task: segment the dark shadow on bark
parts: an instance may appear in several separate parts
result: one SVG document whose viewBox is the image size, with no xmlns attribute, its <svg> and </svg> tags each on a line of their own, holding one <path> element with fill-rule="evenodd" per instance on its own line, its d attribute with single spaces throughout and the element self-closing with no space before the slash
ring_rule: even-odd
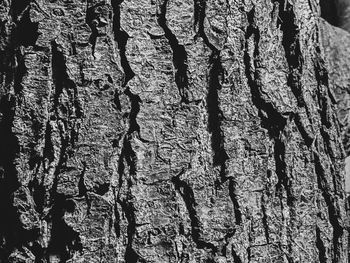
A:
<svg viewBox="0 0 350 263">
<path fill-rule="evenodd" d="M 62 194 L 56 194 L 54 198 L 53 205 L 50 215 L 51 223 L 52 221 L 51 237 L 47 252 L 48 256 L 52 255 L 56 255 L 60 258 L 61 262 L 65 262 L 72 257 L 74 252 L 78 251 L 82 251 L 83 247 L 79 235 L 79 233 L 72 229 L 72 227 L 68 226 L 64 220 L 64 216 L 65 212 L 73 212 L 75 208 L 75 204 L 73 200 L 69 200 Z"/>
</svg>

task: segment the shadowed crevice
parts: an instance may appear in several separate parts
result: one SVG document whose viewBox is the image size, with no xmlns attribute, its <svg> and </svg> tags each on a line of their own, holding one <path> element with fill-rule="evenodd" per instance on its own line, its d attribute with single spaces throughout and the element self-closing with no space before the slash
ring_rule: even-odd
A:
<svg viewBox="0 0 350 263">
<path fill-rule="evenodd" d="M 235 221 L 235 222 L 237 225 L 241 225 L 242 221 L 242 213 L 241 213 L 239 204 L 238 199 L 236 193 L 236 183 L 231 177 L 229 180 L 229 195 L 234 207 Z"/>
<path fill-rule="evenodd" d="M 278 182 L 276 186 L 278 192 L 281 194 L 282 184 L 287 194 L 287 202 L 291 207 L 293 204 L 294 198 L 291 192 L 291 184 L 287 174 L 286 168 L 287 166 L 285 160 L 285 144 L 283 138 L 283 133 L 289 117 L 284 116 L 278 111 L 273 103 L 269 100 L 265 99 L 262 89 L 262 82 L 261 77 L 257 70 L 259 66 L 259 49 L 260 33 L 258 28 L 255 24 L 254 18 L 255 14 L 255 9 L 253 8 L 247 15 L 249 24 L 246 31 L 246 40 L 244 57 L 245 67 L 245 71 L 252 97 L 252 101 L 258 110 L 258 114 L 261 120 L 261 126 L 267 130 L 269 135 L 274 141 L 275 170 L 278 177 Z M 253 59 L 249 53 L 248 41 L 250 40 L 254 41 Z"/>
<path fill-rule="evenodd" d="M 73 212 L 75 209 L 75 204 L 73 200 L 67 198 L 62 194 L 56 194 L 54 195 L 53 206 L 50 212 L 50 221 L 52 225 L 51 232 L 51 236 L 49 244 L 47 251 L 47 256 L 54 255 L 58 256 L 61 262 L 65 262 L 69 259 L 78 251 L 82 251 L 83 247 L 80 238 L 79 233 L 74 230 L 71 226 L 67 225 L 64 219 L 64 214 L 67 212 Z"/>
<path fill-rule="evenodd" d="M 16 161 L 20 148 L 18 140 L 12 131 L 14 118 L 16 109 L 16 98 L 11 95 L 3 95 L 0 101 L 0 111 L 2 115 L 0 126 L 0 208 L 2 212 L 2 216 L 0 218 L 0 236 L 3 241 L 0 245 L 0 262 L 6 262 L 8 256 L 16 247 L 20 245 L 22 241 L 19 240 L 19 235 L 23 234 L 22 231 L 16 210 L 13 206 L 13 197 L 12 195 L 20 185 L 18 181 L 18 173 L 16 167 Z"/>
<path fill-rule="evenodd" d="M 208 129 L 211 134 L 211 146 L 214 154 L 213 159 L 213 165 L 221 167 L 220 175 L 223 181 L 226 179 L 226 162 L 229 158 L 225 150 L 224 133 L 222 129 L 222 121 L 224 120 L 224 116 L 222 110 L 220 109 L 220 105 L 218 92 L 221 88 L 220 79 L 223 74 L 223 70 L 220 59 L 219 53 L 213 52 L 210 58 L 209 82 L 207 98 L 208 122 Z"/>
<path fill-rule="evenodd" d="M 60 49 L 60 46 L 54 41 L 51 42 L 52 60 L 52 77 L 54 84 L 55 88 L 54 97 L 54 106 L 56 113 L 58 119 L 60 115 L 59 112 L 61 111 L 66 112 L 70 115 L 76 115 L 73 117 L 79 118 L 83 117 L 83 110 L 79 101 L 78 96 L 78 90 L 76 85 L 73 80 L 71 80 L 68 74 L 68 70 L 66 65 L 66 61 L 65 57 L 63 53 Z M 74 109 L 67 108 L 64 104 L 60 102 L 60 97 L 63 91 L 64 89 L 69 96 L 70 102 L 72 102 L 74 106 Z M 74 137 L 71 138 L 74 139 Z"/>
<path fill-rule="evenodd" d="M 3 21 L 1 32 L 3 37 L 2 44 L 2 49 L 0 61 L 0 73 L 4 76 L 2 86 L 2 92 L 0 100 L 0 195 L 0 210 L 3 214 L 0 218 L 0 262 L 8 262 L 10 254 L 15 250 L 24 246 L 27 246 L 29 242 L 36 240 L 38 235 L 37 229 L 31 230 L 24 229 L 17 210 L 14 203 L 14 193 L 20 186 L 17 167 L 20 148 L 20 143 L 14 132 L 15 120 L 16 113 L 19 109 L 23 100 L 22 93 L 22 82 L 26 72 L 26 68 L 24 60 L 24 54 L 21 46 L 35 45 L 36 40 L 38 36 L 37 29 L 38 23 L 31 23 L 29 14 L 30 8 L 29 1 L 11 0 L 9 14 L 12 24 L 10 28 L 6 28 L 7 21 Z M 14 95 L 10 90 L 13 89 Z"/>
<path fill-rule="evenodd" d="M 87 2 L 86 18 L 85 19 L 86 23 L 87 23 L 91 30 L 91 33 L 89 39 L 89 43 L 91 44 L 92 48 L 92 55 L 94 56 L 96 45 L 98 35 L 99 37 L 98 27 L 100 23 L 98 15 L 96 12 L 96 10 L 97 8 L 102 6 L 105 4 L 104 2 L 98 3 L 92 6 L 89 5 L 89 2 Z"/>
<path fill-rule="evenodd" d="M 322 195 L 327 205 L 328 211 L 329 220 L 332 226 L 333 230 L 333 258 L 332 263 L 340 262 L 342 250 L 341 239 L 344 232 L 344 228 L 342 222 L 340 208 L 338 202 L 337 204 L 337 199 L 331 191 L 329 187 L 329 182 L 327 181 L 326 172 L 323 166 L 318 152 L 313 151 L 315 170 L 317 176 L 317 180 L 318 188 L 322 191 Z"/>
<path fill-rule="evenodd" d="M 226 180 L 226 162 L 229 158 L 225 150 L 224 133 L 221 126 L 224 119 L 224 115 L 220 107 L 220 100 L 218 92 L 222 88 L 221 83 L 224 77 L 224 70 L 221 63 L 220 52 L 209 40 L 204 30 L 204 22 L 206 14 L 206 0 L 194 0 L 194 6 L 195 28 L 197 29 L 196 38 L 201 37 L 205 45 L 211 50 L 211 54 L 209 58 L 208 90 L 208 93 L 206 98 L 208 114 L 208 129 L 211 134 L 211 146 L 214 154 L 213 159 L 213 166 L 220 166 L 220 174 L 222 182 Z"/>
<path fill-rule="evenodd" d="M 123 87 L 127 86 L 127 84 L 135 75 L 135 74 L 131 68 L 126 55 L 126 47 L 129 36 L 121 27 L 121 13 L 120 6 L 123 2 L 123 0 L 114 0 L 113 2 L 112 0 L 113 16 L 113 26 L 114 38 L 118 45 L 119 52 L 121 61 L 121 65 L 123 69 L 124 73 L 124 78 Z"/>
<path fill-rule="evenodd" d="M 218 249 L 211 243 L 203 240 L 201 236 L 201 224 L 199 219 L 195 208 L 197 204 L 194 197 L 194 193 L 191 187 L 184 181 L 179 178 L 181 174 L 172 178 L 172 182 L 175 188 L 181 196 L 186 206 L 191 223 L 191 233 L 193 241 L 196 243 L 197 247 L 201 249 L 206 248 L 211 250 L 214 255 Z"/>
<path fill-rule="evenodd" d="M 273 0 L 272 2 L 278 10 L 277 28 L 280 28 L 283 34 L 282 41 L 282 45 L 284 49 L 286 59 L 288 64 L 289 72 L 287 79 L 287 84 L 291 89 L 298 103 L 298 107 L 305 107 L 306 105 L 305 100 L 303 96 L 301 79 L 303 66 L 303 58 L 301 52 L 300 42 L 299 40 L 300 36 L 300 32 L 299 28 L 297 24 L 296 17 L 293 9 L 293 5 L 283 0 Z"/>
<path fill-rule="evenodd" d="M 188 92 L 189 87 L 188 80 L 187 71 L 188 67 L 187 62 L 187 53 L 185 48 L 182 44 L 181 46 L 175 35 L 170 29 L 167 24 L 166 16 L 168 0 L 164 0 L 160 8 L 160 12 L 157 16 L 158 23 L 163 30 L 172 50 L 173 58 L 173 63 L 175 70 L 175 82 L 178 88 L 179 93 L 181 98 L 181 102 L 188 104 L 189 103 Z"/>
<path fill-rule="evenodd" d="M 127 85 L 130 80 L 134 78 L 135 74 L 131 68 L 128 60 L 126 54 L 126 47 L 129 36 L 121 27 L 121 13 L 120 6 L 124 0 L 116 0 L 112 1 L 113 13 L 113 26 L 114 38 L 118 45 L 121 63 L 124 73 L 124 80 L 122 86 L 125 88 L 124 93 L 128 97 L 131 104 L 131 107 L 129 115 L 129 123 L 128 134 L 132 134 L 135 130 L 139 136 L 140 134 L 140 128 L 137 122 L 137 116 L 140 110 L 140 103 L 142 103 L 141 99 L 138 95 L 133 93 Z M 119 92 L 116 88 L 114 101 L 117 109 L 121 109 L 119 98 Z"/>
<path fill-rule="evenodd" d="M 268 216 L 267 216 L 265 196 L 266 195 L 262 194 L 261 199 L 261 204 L 262 216 L 262 221 L 264 229 L 264 232 L 267 245 L 268 244 L 270 243 L 269 232 Z"/>
<path fill-rule="evenodd" d="M 13 36 L 12 40 L 15 46 L 21 46 L 21 45 L 26 47 L 30 46 L 34 46 L 39 36 L 38 30 L 39 22 L 32 22 L 30 18 L 31 0 L 12 0 L 11 3 L 10 13 L 13 19 L 17 26 L 13 29 Z"/>
<path fill-rule="evenodd" d="M 318 226 L 316 226 L 316 246 L 318 250 L 319 260 L 320 263 L 327 263 L 326 250 L 326 249 L 321 237 L 321 232 Z"/>
<path fill-rule="evenodd" d="M 237 263 L 242 263 L 242 261 L 240 257 L 239 257 L 234 249 L 234 248 L 233 244 L 231 250 L 232 256 L 234 261 L 232 262 Z"/>
</svg>

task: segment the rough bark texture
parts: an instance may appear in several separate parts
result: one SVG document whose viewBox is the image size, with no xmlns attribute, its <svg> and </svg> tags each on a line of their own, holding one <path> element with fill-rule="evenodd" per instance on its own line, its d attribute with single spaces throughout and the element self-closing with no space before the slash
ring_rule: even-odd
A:
<svg viewBox="0 0 350 263">
<path fill-rule="evenodd" d="M 347 263 L 348 233 L 345 206 L 343 163 L 345 156 L 341 133 L 350 154 L 347 140 L 348 88 L 350 81 L 349 34 L 328 25 L 320 19 L 318 1 L 172 0 L 2 0 L 0 7 L 0 262 L 232 262 Z"/>
</svg>

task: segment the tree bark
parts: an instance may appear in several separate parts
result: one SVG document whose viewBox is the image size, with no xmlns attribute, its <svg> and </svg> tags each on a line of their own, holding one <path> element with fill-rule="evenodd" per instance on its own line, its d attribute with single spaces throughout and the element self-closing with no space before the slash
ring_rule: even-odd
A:
<svg viewBox="0 0 350 263">
<path fill-rule="evenodd" d="M 349 71 L 349 34 L 324 23 L 317 0 L 283 1 L 175 0 L 5 0 L 0 3 L 0 203 L 0 262 L 230 262 L 302 262 L 339 263 L 348 262 L 348 224 L 345 210 L 344 175 L 344 160 L 349 150 L 347 130 Z"/>
</svg>

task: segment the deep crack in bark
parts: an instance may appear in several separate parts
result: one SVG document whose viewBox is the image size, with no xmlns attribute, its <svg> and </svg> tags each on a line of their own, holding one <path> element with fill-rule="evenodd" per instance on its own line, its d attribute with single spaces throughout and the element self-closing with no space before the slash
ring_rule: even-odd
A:
<svg viewBox="0 0 350 263">
<path fill-rule="evenodd" d="M 135 208 L 132 199 L 131 187 L 134 183 L 134 178 L 137 172 L 137 157 L 135 152 L 132 147 L 131 141 L 134 131 L 140 138 L 140 128 L 137 122 L 137 116 L 140 110 L 141 98 L 130 90 L 128 83 L 135 75 L 131 68 L 126 55 L 126 47 L 129 36 L 121 27 L 121 13 L 120 6 L 124 0 L 117 0 L 112 1 L 113 13 L 113 29 L 115 41 L 117 42 L 122 66 L 124 73 L 124 81 L 122 85 L 125 88 L 124 93 L 129 99 L 131 105 L 129 115 L 129 126 L 123 140 L 123 143 L 118 163 L 119 185 L 118 193 L 116 196 L 116 202 L 121 205 L 122 209 L 126 216 L 128 224 L 127 229 L 127 244 L 125 254 L 125 261 L 129 263 L 144 262 L 146 261 L 133 249 L 133 242 L 136 230 Z M 123 199 L 120 195 L 120 190 L 125 182 L 127 185 L 127 193 Z M 116 222 L 115 227 L 116 234 L 120 236 L 120 231 L 119 222 Z M 116 219 L 119 220 L 119 213 L 115 204 L 115 211 Z M 124 161 L 126 162 L 129 171 L 126 174 L 126 168 Z M 118 96 L 118 90 L 115 91 L 115 96 Z M 115 101 L 119 101 L 119 98 L 115 97 Z"/>
<path fill-rule="evenodd" d="M 321 232 L 318 226 L 316 226 L 316 246 L 318 250 L 319 258 L 320 263 L 327 263 L 326 250 L 326 249 L 321 237 Z"/>
<path fill-rule="evenodd" d="M 181 173 L 179 175 L 172 178 L 172 182 L 184 201 L 188 212 L 191 223 L 191 233 L 193 241 L 196 243 L 197 247 L 201 249 L 206 248 L 211 250 L 214 255 L 218 251 L 215 245 L 202 239 L 201 236 L 201 224 L 196 211 L 196 205 L 197 205 L 195 200 L 193 191 L 191 187 L 184 181 L 180 179 Z"/>
<path fill-rule="evenodd" d="M 181 98 L 181 102 L 188 104 L 189 103 L 188 92 L 189 92 L 187 71 L 188 67 L 187 62 L 187 53 L 185 48 L 182 44 L 181 46 L 175 35 L 170 29 L 167 24 L 166 16 L 168 0 L 163 0 L 163 1 L 160 7 L 160 13 L 157 13 L 158 23 L 163 30 L 166 38 L 168 41 L 172 50 L 173 58 L 173 63 L 175 70 L 175 81 Z"/>
<path fill-rule="evenodd" d="M 89 38 L 89 43 L 91 44 L 92 48 L 92 55 L 94 56 L 97 39 L 98 35 L 99 35 L 97 27 L 98 27 L 99 23 L 98 18 L 95 12 L 95 9 L 99 7 L 104 5 L 104 2 L 98 3 L 94 5 L 90 6 L 89 4 L 90 4 L 88 0 L 87 2 L 86 19 L 85 19 L 91 30 L 91 34 Z"/>
<path fill-rule="evenodd" d="M 283 0 L 273 0 L 272 3 L 277 3 L 278 8 L 278 14 L 277 27 L 279 27 L 283 33 L 282 43 L 284 50 L 289 69 L 289 75 L 288 73 L 287 83 L 296 97 L 299 107 L 303 107 L 306 105 L 305 100 L 303 96 L 301 80 L 303 64 L 303 59 L 301 53 L 300 47 L 299 36 L 300 31 L 296 23 L 296 19 L 292 4 L 287 1 Z"/>
<path fill-rule="evenodd" d="M 272 101 L 268 99 L 263 91 L 263 83 L 258 69 L 260 66 L 260 55 L 259 51 L 260 33 L 259 29 L 255 23 L 255 9 L 253 6 L 252 10 L 247 13 L 248 26 L 246 32 L 246 39 L 244 56 L 245 68 L 245 72 L 252 97 L 252 101 L 258 110 L 258 114 L 261 121 L 261 126 L 267 130 L 270 137 L 274 143 L 273 151 L 275 164 L 275 170 L 278 180 L 276 187 L 277 193 L 281 201 L 281 205 L 283 204 L 282 185 L 287 197 L 287 203 L 290 213 L 290 218 L 289 222 L 290 226 L 287 233 L 288 237 L 288 242 L 287 246 L 289 253 L 287 257 L 288 262 L 293 262 L 293 258 L 290 256 L 292 253 L 292 246 L 291 242 L 292 236 L 291 229 L 294 225 L 295 210 L 294 212 L 295 198 L 292 183 L 288 175 L 287 166 L 285 159 L 286 153 L 286 147 L 284 131 L 287 124 L 294 115 L 288 112 L 288 115 L 280 113 Z M 296 86 L 295 96 L 298 96 L 301 104 L 303 100 L 302 95 Z M 251 51 L 248 42 L 253 40 L 254 44 L 254 49 L 251 56 L 249 52 Z"/>
<path fill-rule="evenodd" d="M 249 24 L 246 33 L 246 41 L 244 57 L 246 74 L 252 97 L 253 104 L 255 105 L 258 110 L 258 114 L 261 120 L 261 124 L 263 128 L 267 129 L 269 135 L 274 141 L 274 152 L 276 172 L 278 177 L 277 190 L 280 191 L 282 184 L 287 192 L 288 205 L 292 205 L 293 201 L 293 196 L 291 193 L 291 188 L 289 179 L 287 175 L 285 159 L 285 144 L 283 138 L 283 133 L 284 129 L 287 124 L 288 118 L 282 115 L 271 101 L 264 98 L 262 87 L 262 82 L 261 77 L 257 69 L 259 66 L 259 49 L 260 33 L 254 21 L 255 9 L 253 8 L 247 15 Z M 253 53 L 254 58 L 250 57 L 248 42 L 252 36 L 255 45 Z"/>
<path fill-rule="evenodd" d="M 207 47 L 211 50 L 211 54 L 209 58 L 209 68 L 208 91 L 207 98 L 206 96 L 208 115 L 208 128 L 211 135 L 211 145 L 214 153 L 213 162 L 214 166 L 220 166 L 220 174 L 222 181 L 226 181 L 226 161 L 228 160 L 228 156 L 224 147 L 224 133 L 221 126 L 224 119 L 224 116 L 220 106 L 218 91 L 221 89 L 221 79 L 223 78 L 224 70 L 221 63 L 220 52 L 209 40 L 204 30 L 204 25 L 206 6 L 206 0 L 194 0 L 194 8 L 196 27 L 198 27 L 198 31 L 195 37 L 201 37 Z"/>
<path fill-rule="evenodd" d="M 24 229 L 14 203 L 14 193 L 19 189 L 20 185 L 17 168 L 19 155 L 21 146 L 17 136 L 13 131 L 16 113 L 20 107 L 23 101 L 22 92 L 22 81 L 26 73 L 26 69 L 24 61 L 24 55 L 21 46 L 34 46 L 38 36 L 37 29 L 38 23 L 32 23 L 29 14 L 30 8 L 29 1 L 25 1 L 14 0 L 10 4 L 8 21 L 2 20 L 2 27 L 11 22 L 11 27 L 8 28 L 6 32 L 2 31 L 4 38 L 2 38 L 2 49 L 0 55 L 0 72 L 3 80 L 1 89 L 0 110 L 1 115 L 0 122 L 0 208 L 3 214 L 0 218 L 0 237 L 1 241 L 0 262 L 7 262 L 10 255 L 15 249 L 19 249 L 26 246 L 37 239 L 37 229 L 30 230 Z"/>
<path fill-rule="evenodd" d="M 73 149 L 78 138 L 78 132 L 76 129 L 78 119 L 83 117 L 83 111 L 78 98 L 78 92 L 75 82 L 69 78 L 64 54 L 60 49 L 59 45 L 54 40 L 51 42 L 52 62 L 52 79 L 54 84 L 53 103 L 53 107 L 51 111 L 51 120 L 56 121 L 60 138 L 60 146 L 59 155 L 55 169 L 54 174 L 53 184 L 50 190 L 50 202 L 53 206 L 49 213 L 50 216 L 46 218 L 52 225 L 50 242 L 47 251 L 47 256 L 54 255 L 58 256 L 60 260 L 65 261 L 71 258 L 76 251 L 82 251 L 82 246 L 80 239 L 79 232 L 77 232 L 65 222 L 64 215 L 66 211 L 73 212 L 75 208 L 75 204 L 69 197 L 57 192 L 60 174 L 66 170 L 66 163 L 68 159 L 72 154 L 70 149 Z M 50 137 L 51 137 L 50 126 L 47 127 L 46 133 L 44 153 L 43 157 L 51 161 L 54 159 L 54 151 Z M 69 97 L 69 102 L 64 104 L 61 100 L 61 96 L 65 93 Z M 66 132 L 68 127 L 71 132 Z M 67 103 L 73 103 L 72 107 Z M 47 152 L 49 155 L 45 155 Z"/>
<path fill-rule="evenodd" d="M 204 43 L 211 51 L 209 59 L 208 93 L 206 98 L 208 114 L 208 129 L 211 135 L 211 146 L 214 153 L 213 160 L 213 166 L 220 166 L 220 176 L 221 182 L 225 182 L 228 179 L 226 175 L 226 162 L 229 158 L 229 157 L 225 149 L 225 136 L 221 126 L 224 119 L 224 115 L 220 107 L 220 100 L 218 91 L 222 89 L 221 83 L 224 77 L 224 70 L 222 66 L 221 59 L 220 50 L 215 47 L 209 40 L 204 28 L 204 22 L 206 15 L 206 0 L 194 0 L 194 5 L 195 29 L 197 29 L 196 38 L 201 37 Z M 240 225 L 242 220 L 239 203 L 237 199 L 235 185 L 236 184 L 234 178 L 229 178 L 229 193 L 234 209 L 236 224 Z"/>
</svg>

